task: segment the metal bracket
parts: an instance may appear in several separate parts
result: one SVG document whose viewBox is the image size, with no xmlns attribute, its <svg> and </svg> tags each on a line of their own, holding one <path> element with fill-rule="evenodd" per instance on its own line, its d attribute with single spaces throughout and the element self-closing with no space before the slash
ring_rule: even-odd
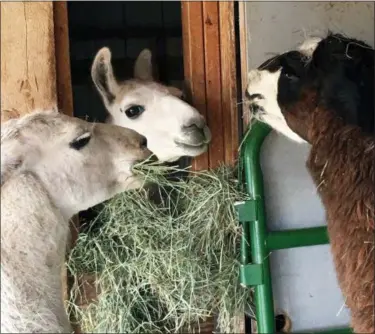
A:
<svg viewBox="0 0 375 334">
<path fill-rule="evenodd" d="M 251 286 L 261 285 L 264 283 L 263 276 L 263 269 L 261 264 L 249 264 L 245 265 L 241 265 L 240 270 L 240 279 L 241 285 L 248 287 Z"/>
<path fill-rule="evenodd" d="M 255 200 L 247 200 L 243 201 L 234 203 L 235 208 L 237 212 L 238 216 L 240 222 L 247 222 L 256 221 L 258 217 L 258 212 L 257 201 Z"/>
</svg>

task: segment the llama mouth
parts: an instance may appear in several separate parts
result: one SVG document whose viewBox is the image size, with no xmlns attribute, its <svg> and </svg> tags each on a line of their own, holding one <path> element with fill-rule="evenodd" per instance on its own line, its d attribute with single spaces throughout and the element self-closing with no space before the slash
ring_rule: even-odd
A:
<svg viewBox="0 0 375 334">
<path fill-rule="evenodd" d="M 177 146 L 187 149 L 201 149 L 207 146 L 208 144 L 204 142 L 203 143 L 195 144 L 190 144 L 177 141 L 174 142 L 178 145 Z"/>
<path fill-rule="evenodd" d="M 207 151 L 208 147 L 208 144 L 206 143 L 201 143 L 198 145 L 194 145 L 185 143 L 177 142 L 175 140 L 176 145 L 183 150 L 184 150 L 186 155 L 189 156 L 196 156 L 201 154 Z"/>
</svg>

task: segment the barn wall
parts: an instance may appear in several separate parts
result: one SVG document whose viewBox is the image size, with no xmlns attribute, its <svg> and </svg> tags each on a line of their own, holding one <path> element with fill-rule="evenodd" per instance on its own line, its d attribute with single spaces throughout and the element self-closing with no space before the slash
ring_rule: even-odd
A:
<svg viewBox="0 0 375 334">
<path fill-rule="evenodd" d="M 374 47 L 374 3 L 368 2 L 246 2 L 247 62 L 248 68 L 259 66 L 273 52 L 277 53 L 291 49 L 306 36 L 324 34 L 328 29 L 362 39 Z M 344 302 L 338 286 L 328 245 L 278 251 L 271 255 L 272 274 L 276 307 L 286 310 L 292 318 L 293 331 L 315 329 L 348 324 L 348 312 L 343 308 Z M 308 146 L 295 144 L 272 132 L 265 141 L 262 152 L 262 162 L 265 184 L 266 204 L 269 228 L 276 230 L 290 228 L 309 227 L 325 224 L 324 211 L 313 184 L 304 165 L 308 150 Z"/>
<path fill-rule="evenodd" d="M 53 2 L 1 2 L 1 117 L 2 121 L 32 112 L 34 108 L 49 108 L 56 105 L 56 80 L 53 13 Z"/>
<path fill-rule="evenodd" d="M 200 170 L 217 167 L 220 163 L 233 164 L 237 157 L 238 147 L 238 127 L 239 111 L 237 107 L 236 53 L 235 45 L 234 12 L 234 3 L 223 1 L 182 1 L 182 10 L 184 62 L 185 82 L 190 101 L 205 117 L 212 134 L 212 139 L 207 153 L 195 158 L 193 162 L 193 169 Z"/>
<path fill-rule="evenodd" d="M 59 111 L 72 115 L 72 96 L 70 80 L 67 39 L 66 12 L 66 2 L 1 2 L 1 121 L 19 117 L 32 112 L 36 109 L 48 109 L 59 106 Z M 62 267 L 62 284 L 66 285 L 66 270 Z M 64 288 L 63 299 L 68 299 Z"/>
</svg>

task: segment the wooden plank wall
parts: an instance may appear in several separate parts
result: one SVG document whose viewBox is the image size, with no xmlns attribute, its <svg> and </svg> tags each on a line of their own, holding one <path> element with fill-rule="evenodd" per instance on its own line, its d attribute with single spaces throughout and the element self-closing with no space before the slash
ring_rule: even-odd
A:
<svg viewBox="0 0 375 334">
<path fill-rule="evenodd" d="M 73 103 L 70 77 L 69 50 L 69 44 L 67 24 L 66 2 L 1 2 L 1 113 L 1 121 L 19 117 L 38 109 L 47 109 L 58 106 L 59 110 L 69 115 L 73 115 Z M 62 283 L 66 286 L 67 281 L 66 268 L 62 269 Z M 74 223 L 72 227 L 73 234 L 72 238 L 73 243 L 77 235 Z M 67 289 L 63 290 L 63 299 L 67 300 Z"/>
<path fill-rule="evenodd" d="M 57 77 L 56 75 L 57 95 L 59 110 L 68 115 L 73 116 L 73 100 L 71 76 L 70 61 L 69 35 L 68 24 L 67 1 L 57 1 L 53 3 L 54 32 L 56 61 L 56 69 Z"/>
<path fill-rule="evenodd" d="M 207 153 L 194 159 L 192 168 L 199 170 L 216 167 L 220 164 L 232 165 L 236 162 L 239 142 L 237 95 L 236 62 L 234 1 L 182 1 L 182 22 L 185 82 L 189 101 L 205 116 L 212 133 L 212 141 Z M 200 333 L 211 333 L 215 331 L 215 318 L 209 318 L 200 326 Z M 243 313 L 236 318 L 235 333 L 244 333 Z"/>
<path fill-rule="evenodd" d="M 56 78 L 53 17 L 53 2 L 1 2 L 1 121 L 20 116 L 32 112 L 34 108 L 50 108 L 56 105 L 57 100 L 56 91 Z"/>
<path fill-rule="evenodd" d="M 217 167 L 220 163 L 231 164 L 236 160 L 238 144 L 238 115 L 236 95 L 237 90 L 236 81 L 235 35 L 234 28 L 234 1 L 202 1 L 198 2 L 188 1 L 182 1 L 182 20 L 183 36 L 185 81 L 190 101 L 206 118 L 212 133 L 212 140 L 208 153 L 196 158 L 193 162 L 193 168 L 197 170 Z"/>
</svg>

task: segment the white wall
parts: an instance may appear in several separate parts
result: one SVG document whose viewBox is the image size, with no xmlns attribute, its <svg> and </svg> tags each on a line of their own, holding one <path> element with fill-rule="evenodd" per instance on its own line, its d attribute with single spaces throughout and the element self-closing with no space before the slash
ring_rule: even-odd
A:
<svg viewBox="0 0 375 334">
<path fill-rule="evenodd" d="M 248 45 L 248 69 L 257 67 L 273 53 L 279 53 L 292 49 L 307 36 L 323 36 L 329 30 L 361 39 L 374 46 L 374 2 L 248 2 L 246 5 Z M 343 306 L 344 302 L 338 286 L 328 245 L 279 251 L 271 254 L 272 275 L 276 308 L 284 309 L 292 319 L 293 331 L 320 329 L 348 325 L 349 313 Z M 295 144 L 272 132 L 266 139 L 262 151 L 262 165 L 265 183 L 266 201 L 269 228 L 275 230 L 289 228 L 318 226 L 325 224 L 323 208 L 305 166 L 305 160 L 308 153 L 308 146 Z"/>
</svg>

